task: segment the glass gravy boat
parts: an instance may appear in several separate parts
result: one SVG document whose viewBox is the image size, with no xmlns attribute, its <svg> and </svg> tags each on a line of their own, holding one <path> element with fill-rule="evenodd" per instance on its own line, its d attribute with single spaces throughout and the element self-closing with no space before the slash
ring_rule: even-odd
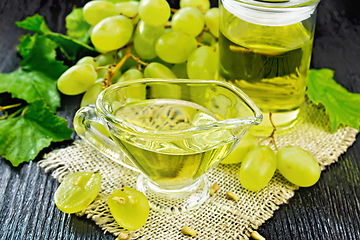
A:
<svg viewBox="0 0 360 240">
<path fill-rule="evenodd" d="M 164 212 L 183 212 L 194 208 L 202 204 L 209 196 L 210 185 L 205 173 L 221 162 L 237 144 L 248 129 L 262 122 L 262 114 L 258 107 L 240 90 L 236 87 L 223 81 L 168 79 L 143 79 L 124 82 L 112 85 L 106 89 L 98 96 L 96 104 L 82 108 L 76 113 L 74 120 L 74 127 L 78 135 L 115 161 L 141 173 L 137 183 L 137 189 L 146 195 L 152 208 Z"/>
</svg>

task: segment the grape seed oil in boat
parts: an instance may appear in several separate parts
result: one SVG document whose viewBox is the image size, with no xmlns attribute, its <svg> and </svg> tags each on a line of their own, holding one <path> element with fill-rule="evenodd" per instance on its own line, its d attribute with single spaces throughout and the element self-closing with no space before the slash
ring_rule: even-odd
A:
<svg viewBox="0 0 360 240">
<path fill-rule="evenodd" d="M 155 99 L 153 100 L 146 100 L 132 104 L 128 104 L 116 110 L 114 116 L 119 116 L 127 123 L 150 131 L 165 132 L 164 136 L 156 139 L 134 139 L 123 130 L 119 134 L 113 133 L 113 138 L 122 148 L 128 156 L 132 156 L 135 160 L 134 164 L 153 181 L 165 188 L 184 186 L 194 181 L 201 176 L 210 168 L 221 159 L 224 158 L 231 148 L 235 143 L 237 138 L 232 136 L 232 132 L 227 129 L 203 135 L 180 136 L 170 141 L 166 135 L 175 135 L 182 131 L 204 124 L 217 122 L 219 119 L 212 113 L 208 110 L 194 103 L 180 100 L 168 99 Z"/>
</svg>

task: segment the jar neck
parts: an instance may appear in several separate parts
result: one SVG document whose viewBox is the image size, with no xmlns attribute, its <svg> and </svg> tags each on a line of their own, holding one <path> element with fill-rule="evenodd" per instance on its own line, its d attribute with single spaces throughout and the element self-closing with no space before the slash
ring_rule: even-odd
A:
<svg viewBox="0 0 360 240">
<path fill-rule="evenodd" d="M 276 2 L 266 2 L 250 0 L 221 0 L 223 7 L 230 13 L 243 20 L 254 24 L 268 26 L 284 26 L 293 24 L 301 22 L 311 17 L 314 13 L 319 2 L 320 1 L 304 1 L 300 4 L 301 1 L 297 1 Z"/>
</svg>

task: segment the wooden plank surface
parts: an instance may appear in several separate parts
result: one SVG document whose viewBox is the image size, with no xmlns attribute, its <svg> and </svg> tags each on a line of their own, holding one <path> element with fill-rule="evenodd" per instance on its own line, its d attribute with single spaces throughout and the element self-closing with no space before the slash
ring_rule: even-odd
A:
<svg viewBox="0 0 360 240">
<path fill-rule="evenodd" d="M 360 239 L 360 142 L 358 137 L 356 143 L 334 164 L 324 171 L 319 182 L 311 188 L 301 188 L 290 201 L 275 212 L 274 216 L 260 227 L 259 232 L 267 239 Z M 0 159 L 0 240 L 21 239 L 69 239 L 73 240 L 84 239 L 115 239 L 111 234 L 104 234 L 101 229 L 89 220 L 60 212 L 54 205 L 53 196 L 58 184 L 50 175 L 43 172 L 36 164 L 41 155 L 34 161 L 23 164 L 16 168 L 4 159 Z M 319 7 L 312 63 L 313 68 L 330 68 L 334 70 L 336 80 L 351 91 L 360 93 L 360 15 L 357 2 L 349 0 L 322 0 Z M 71 11 L 73 3 L 80 7 L 84 5 L 85 0 L 0 0 L 0 73 L 10 72 L 19 67 L 20 61 L 16 52 L 19 37 L 27 32 L 16 27 L 14 23 L 36 13 L 44 16 L 51 30 L 65 33 L 65 16 Z M 68 97 L 63 99 L 59 115 L 71 121 L 79 103 L 79 97 Z M 63 143 L 52 144 L 50 148 L 44 150 L 42 154 L 56 148 L 67 146 L 72 141 L 67 141 Z M 170 1 L 174 7 L 178 7 L 178 1 Z"/>
</svg>

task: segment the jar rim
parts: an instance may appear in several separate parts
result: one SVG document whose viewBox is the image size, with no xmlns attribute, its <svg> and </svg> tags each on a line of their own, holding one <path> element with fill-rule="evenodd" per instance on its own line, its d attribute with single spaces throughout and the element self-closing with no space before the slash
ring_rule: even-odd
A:
<svg viewBox="0 0 360 240">
<path fill-rule="evenodd" d="M 250 7 L 252 6 L 258 8 L 258 7 L 267 8 L 289 8 L 306 7 L 316 5 L 321 1 L 319 0 L 220 0 L 223 2 L 227 2 L 231 1 L 246 5 Z"/>
<path fill-rule="evenodd" d="M 259 25 L 270 26 L 282 26 L 289 25 L 301 22 L 314 16 L 316 9 L 317 5 L 320 0 L 289 0 L 285 2 L 269 2 L 275 0 L 221 0 L 222 6 L 230 13 L 234 15 L 238 18 L 251 23 Z"/>
</svg>

